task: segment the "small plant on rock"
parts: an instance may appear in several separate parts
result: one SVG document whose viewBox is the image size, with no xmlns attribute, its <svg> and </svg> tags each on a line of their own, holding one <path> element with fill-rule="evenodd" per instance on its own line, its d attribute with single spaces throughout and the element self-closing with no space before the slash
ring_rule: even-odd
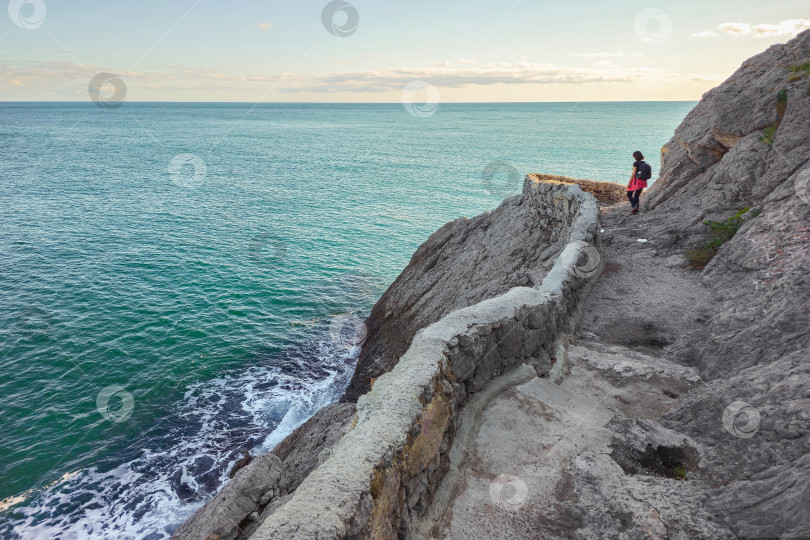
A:
<svg viewBox="0 0 810 540">
<path fill-rule="evenodd" d="M 775 134 L 779 126 L 770 126 L 763 130 L 764 134 L 759 138 L 760 141 L 769 146 L 773 144 L 775 138 Z"/>
<path fill-rule="evenodd" d="M 779 91 L 777 98 L 777 109 L 779 120 L 780 124 L 783 118 L 786 111 L 788 100 L 788 90 L 784 88 Z"/>
<path fill-rule="evenodd" d="M 684 257 L 688 262 L 690 267 L 696 270 L 703 270 L 713 258 L 717 252 L 717 249 L 706 244 L 687 249 L 684 253 Z"/>
<path fill-rule="evenodd" d="M 791 66 L 788 69 L 790 73 L 789 76 L 789 82 L 794 82 L 798 80 L 802 79 L 810 75 L 810 62 L 804 62 L 804 63 Z"/>
<path fill-rule="evenodd" d="M 733 238 L 744 222 L 742 216 L 748 212 L 750 208 L 746 207 L 724 221 L 716 221 L 708 220 L 704 222 L 707 226 L 713 237 L 711 240 L 685 251 L 684 256 L 689 262 L 690 267 L 694 269 L 702 270 L 713 258 L 719 250 L 721 246 Z M 759 215 L 759 211 L 753 211 L 752 217 Z"/>
<path fill-rule="evenodd" d="M 681 480 L 687 480 L 687 476 L 685 468 L 683 466 L 679 466 L 672 469 L 672 476 L 674 479 Z"/>
<path fill-rule="evenodd" d="M 789 70 L 792 73 L 810 72 L 810 61 L 801 64 L 797 64 L 790 67 Z"/>
</svg>

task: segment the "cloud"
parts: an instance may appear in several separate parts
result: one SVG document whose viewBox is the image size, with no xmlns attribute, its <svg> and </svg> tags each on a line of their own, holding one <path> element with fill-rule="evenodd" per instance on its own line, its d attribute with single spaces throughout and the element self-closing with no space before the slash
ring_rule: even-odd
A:
<svg viewBox="0 0 810 540">
<path fill-rule="evenodd" d="M 280 93 L 326 92 L 369 93 L 398 92 L 410 83 L 419 79 L 437 87 L 452 88 L 498 85 L 573 85 L 668 81 L 678 80 L 679 74 L 647 66 L 623 68 L 612 65 L 585 68 L 523 62 L 515 64 L 500 62 L 479 66 L 459 65 L 413 68 L 405 67 L 375 71 L 354 71 L 319 74 L 294 74 L 282 75 L 257 72 L 247 73 L 224 72 L 209 68 L 179 65 L 152 70 L 116 72 L 126 83 L 130 92 L 140 87 L 160 91 L 168 101 L 179 92 L 190 90 L 212 94 L 219 91 L 239 91 L 261 95 L 270 90 Z M 71 62 L 0 62 L 0 96 L 20 95 L 13 88 L 20 87 L 47 96 L 61 96 L 73 99 L 86 98 L 87 82 L 99 72 L 108 71 L 108 67 L 87 65 L 79 66 Z"/>
<path fill-rule="evenodd" d="M 704 38 L 708 37 L 717 36 L 717 32 L 707 31 L 700 31 L 702 32 L 693 33 L 691 36 L 695 38 Z"/>
<path fill-rule="evenodd" d="M 679 75 L 661 69 L 646 67 L 622 68 L 614 66 L 603 66 L 592 68 L 579 68 L 547 64 L 537 64 L 522 62 L 514 65 L 501 62 L 477 67 L 460 66 L 452 67 L 411 68 L 407 67 L 378 71 L 346 72 L 298 79 L 296 84 L 287 88 L 287 92 L 310 91 L 383 92 L 400 90 L 413 80 L 423 80 L 436 87 L 458 88 L 471 86 L 533 84 L 547 85 L 551 84 L 570 85 L 601 83 L 620 83 L 661 80 L 675 80 Z"/>
<path fill-rule="evenodd" d="M 272 28 L 272 23 L 268 22 L 264 23 L 261 23 L 257 25 L 257 28 L 263 30 L 268 30 Z"/>
<path fill-rule="evenodd" d="M 748 36 L 758 38 L 785 37 L 792 37 L 805 30 L 810 29 L 810 19 L 792 19 L 781 21 L 775 24 L 761 24 L 753 25 L 746 23 L 732 22 L 719 24 L 718 29 L 727 34 L 737 36 Z"/>
<path fill-rule="evenodd" d="M 696 74 L 692 74 L 690 77 L 691 80 L 695 82 L 720 82 L 724 80 L 723 76 L 720 74 L 704 75 Z"/>
<path fill-rule="evenodd" d="M 572 53 L 569 55 L 573 57 L 594 58 L 622 58 L 627 57 L 640 58 L 642 57 L 641 53 L 635 53 L 628 55 L 622 52 L 597 52 L 595 53 Z"/>
</svg>

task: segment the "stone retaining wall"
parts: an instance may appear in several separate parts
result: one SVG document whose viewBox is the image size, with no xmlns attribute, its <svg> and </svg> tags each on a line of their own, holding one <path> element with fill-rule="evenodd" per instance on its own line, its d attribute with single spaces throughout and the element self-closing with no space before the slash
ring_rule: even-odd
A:
<svg viewBox="0 0 810 540">
<path fill-rule="evenodd" d="M 560 182 L 579 185 L 584 191 L 595 196 L 598 202 L 603 205 L 608 206 L 614 204 L 626 202 L 626 185 L 614 182 L 598 181 L 583 179 L 577 179 L 564 176 L 540 174 L 530 174 L 529 177 L 542 183 L 551 182 Z"/>
<path fill-rule="evenodd" d="M 471 394 L 480 391 L 490 379 L 528 363 L 541 377 L 549 374 L 558 347 L 574 330 L 586 295 L 603 267 L 594 243 L 598 229 L 597 201 L 578 186 L 560 182 L 542 182 L 527 176 L 522 194 L 533 202 L 538 220 L 568 242 L 539 288 L 516 287 L 502 295 L 452 313 L 419 332 L 394 369 L 377 380 L 370 392 L 359 399 L 350 430 L 323 457 L 323 461 L 298 487 L 291 498 L 269 515 L 252 535 L 252 539 L 394 538 L 409 535 L 413 523 L 431 504 L 435 490 L 448 467 L 448 452 L 458 426 L 459 413 Z"/>
</svg>

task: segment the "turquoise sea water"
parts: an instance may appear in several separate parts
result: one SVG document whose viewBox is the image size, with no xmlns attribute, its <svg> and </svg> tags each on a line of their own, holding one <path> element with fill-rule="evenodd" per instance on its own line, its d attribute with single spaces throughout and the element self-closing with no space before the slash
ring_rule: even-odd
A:
<svg viewBox="0 0 810 540">
<path fill-rule="evenodd" d="M 219 487 L 241 450 L 266 451 L 319 408 L 337 398 L 350 377 L 357 350 L 341 335 L 342 323 L 364 317 L 421 242 L 446 221 L 490 210 L 509 194 L 519 192 L 525 173 L 540 172 L 626 182 L 636 149 L 643 150 L 657 175 L 659 150 L 694 103 L 442 104 L 434 116 L 419 118 L 398 105 L 125 104 L 116 110 L 80 103 L 0 103 L 0 415 L 0 538 L 165 538 Z"/>
</svg>

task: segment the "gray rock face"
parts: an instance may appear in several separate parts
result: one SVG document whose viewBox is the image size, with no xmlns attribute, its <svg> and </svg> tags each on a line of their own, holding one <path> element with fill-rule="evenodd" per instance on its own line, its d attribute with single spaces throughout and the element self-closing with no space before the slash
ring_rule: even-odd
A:
<svg viewBox="0 0 810 540">
<path fill-rule="evenodd" d="M 350 403 L 343 403 L 330 405 L 318 411 L 315 415 L 276 446 L 271 452 L 282 460 L 283 464 L 279 486 L 283 494 L 292 493 L 308 474 L 317 467 L 334 444 L 348 431 L 352 417 L 356 409 L 355 405 Z"/>
<path fill-rule="evenodd" d="M 807 532 L 810 528 L 810 483 L 807 479 L 810 472 L 810 455 L 804 455 L 790 467 L 776 466 L 745 481 L 735 482 L 719 490 L 709 498 L 707 506 L 709 510 L 722 517 L 726 524 L 736 530 L 745 538 L 807 538 Z M 780 516 L 777 521 L 773 516 Z"/>
<path fill-rule="evenodd" d="M 676 400 L 668 395 L 674 389 L 699 385 L 693 369 L 622 347 L 581 341 L 568 349 L 571 374 L 558 384 L 544 378 L 518 378 L 511 374 L 496 380 L 470 401 L 451 449 L 451 471 L 443 481 L 433 506 L 419 527 L 420 534 L 413 539 L 479 540 L 495 538 L 526 539 L 555 539 L 654 538 L 701 539 L 735 538 L 728 528 L 716 522 L 702 504 L 707 487 L 697 469 L 699 452 L 693 439 L 666 428 L 653 419 L 670 408 Z"/>
<path fill-rule="evenodd" d="M 250 463 L 238 471 L 232 480 L 228 482 L 217 496 L 209 501 L 176 531 L 171 538 L 178 540 L 202 540 L 210 538 L 225 540 L 232 540 L 244 535 L 243 527 L 246 521 L 250 521 L 250 515 L 259 510 L 263 496 L 275 488 L 281 475 L 281 461 L 276 455 L 266 454 L 252 459 Z"/>
<path fill-rule="evenodd" d="M 522 194 L 505 200 L 496 210 L 469 219 L 460 218 L 441 227 L 416 251 L 407 267 L 375 305 L 367 321 L 368 337 L 362 348 L 353 378 L 342 399 L 352 402 L 368 391 L 370 380 L 390 370 L 407 349 L 417 331 L 428 326 L 453 311 L 499 295 L 516 286 L 532 286 L 541 282 L 553 258 L 563 247 L 565 240 L 552 241 L 552 230 L 543 228 L 533 216 L 529 202 Z"/>
<path fill-rule="evenodd" d="M 319 457 L 326 453 L 348 431 L 351 419 L 356 409 L 355 404 L 334 404 L 323 408 L 276 446 L 270 453 L 255 457 L 245 466 L 237 471 L 235 475 L 214 498 L 210 500 L 174 533 L 173 540 L 205 540 L 211 538 L 222 540 L 244 539 L 250 536 L 266 517 L 289 500 L 290 496 L 309 473 L 319 465 Z"/>
<path fill-rule="evenodd" d="M 810 314 L 810 78 L 806 72 L 791 72 L 791 67 L 810 61 L 810 30 L 784 45 L 778 45 L 749 60 L 724 84 L 707 93 L 664 148 L 661 176 L 643 199 L 642 209 L 650 213 L 640 218 L 650 237 L 675 238 L 665 255 L 674 256 L 706 237 L 705 219 L 724 220 L 745 206 L 756 208 L 760 214 L 749 213 L 737 235 L 724 245 L 702 273 L 701 281 L 712 293 L 710 306 L 694 317 L 703 323 L 680 346 L 680 359 L 698 367 L 706 384 L 684 396 L 662 422 L 669 427 L 689 435 L 706 448 L 701 466 L 722 486 L 709 499 L 709 508 L 740 537 L 810 537 L 810 524 L 807 519 L 810 442 Z M 774 128 L 770 145 L 764 129 Z"/>
</svg>

